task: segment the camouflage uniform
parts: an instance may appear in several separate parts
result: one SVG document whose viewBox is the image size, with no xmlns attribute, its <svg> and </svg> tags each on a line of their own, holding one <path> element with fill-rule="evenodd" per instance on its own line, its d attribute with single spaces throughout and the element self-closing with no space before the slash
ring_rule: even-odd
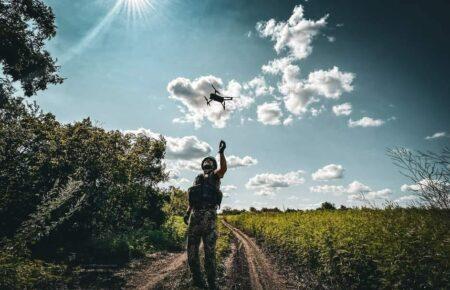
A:
<svg viewBox="0 0 450 290">
<path fill-rule="evenodd" d="M 217 236 L 216 225 L 217 214 L 215 206 L 204 208 L 196 208 L 194 207 L 190 217 L 187 233 L 187 248 L 188 262 L 194 281 L 203 281 L 200 267 L 199 252 L 200 241 L 203 240 L 204 251 L 205 255 L 204 259 L 204 263 L 208 284 L 210 288 L 215 288 L 216 272 L 216 268 L 215 249 Z M 216 176 L 210 176 L 206 181 L 214 184 L 218 189 L 220 186 L 220 179 Z M 199 179 L 198 176 L 194 184 L 198 184 Z"/>
</svg>

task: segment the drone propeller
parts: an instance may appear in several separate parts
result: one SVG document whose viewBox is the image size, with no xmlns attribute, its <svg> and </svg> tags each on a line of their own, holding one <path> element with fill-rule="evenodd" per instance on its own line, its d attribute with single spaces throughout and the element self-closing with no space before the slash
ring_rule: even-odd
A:
<svg viewBox="0 0 450 290">
<path fill-rule="evenodd" d="M 213 88 L 215 92 L 215 93 L 219 93 L 220 95 L 220 92 L 216 89 L 212 83 L 211 84 L 211 85 Z"/>
</svg>

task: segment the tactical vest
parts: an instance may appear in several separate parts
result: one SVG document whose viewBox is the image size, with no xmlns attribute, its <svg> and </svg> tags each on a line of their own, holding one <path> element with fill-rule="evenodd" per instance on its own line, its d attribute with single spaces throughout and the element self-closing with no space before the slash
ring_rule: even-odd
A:
<svg viewBox="0 0 450 290">
<path fill-rule="evenodd" d="M 215 208 L 220 207 L 222 199 L 223 194 L 220 190 L 220 181 L 217 177 L 212 174 L 199 174 L 196 178 L 194 185 L 188 189 L 189 200 L 189 204 L 192 208 L 196 209 L 209 208 Z"/>
</svg>

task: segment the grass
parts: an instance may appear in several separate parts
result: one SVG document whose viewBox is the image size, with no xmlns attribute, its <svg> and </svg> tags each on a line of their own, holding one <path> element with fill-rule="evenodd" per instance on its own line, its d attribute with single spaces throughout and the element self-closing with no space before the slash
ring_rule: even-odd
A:
<svg viewBox="0 0 450 290">
<path fill-rule="evenodd" d="M 254 236 L 273 252 L 278 254 L 301 275 L 306 272 L 310 273 L 324 286 L 343 289 L 377 289 L 408 288 L 445 289 L 450 283 L 450 211 L 396 208 L 383 210 L 364 209 L 360 210 L 295 212 L 287 213 L 247 213 L 225 217 L 228 221 Z"/>
</svg>

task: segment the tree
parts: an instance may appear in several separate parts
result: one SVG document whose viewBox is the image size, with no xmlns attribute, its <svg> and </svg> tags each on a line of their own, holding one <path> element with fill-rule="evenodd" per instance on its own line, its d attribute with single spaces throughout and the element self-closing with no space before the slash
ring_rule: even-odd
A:
<svg viewBox="0 0 450 290">
<path fill-rule="evenodd" d="M 57 74 L 58 68 L 56 62 L 44 48 L 45 42 L 56 35 L 55 17 L 50 7 L 46 6 L 43 1 L 37 0 L 16 0 L 12 1 L 4 0 L 0 0 L 0 63 L 6 78 L 0 80 L 0 88 L 7 86 L 10 78 L 13 82 L 19 81 L 26 96 L 34 95 L 37 91 L 46 89 L 48 84 L 61 84 L 64 79 Z M 4 95 L 0 95 L 2 100 Z"/>
<path fill-rule="evenodd" d="M 414 184 L 405 187 L 417 194 L 421 201 L 427 206 L 435 208 L 442 208 L 446 209 L 450 208 L 450 199 L 449 195 L 450 191 L 450 148 L 444 147 L 441 152 L 442 153 L 414 151 L 404 148 L 395 148 L 387 150 L 387 155 L 392 159 L 394 164 L 400 168 L 400 173 L 410 179 Z"/>
<path fill-rule="evenodd" d="M 318 209 L 321 210 L 334 210 L 336 209 L 335 205 L 329 202 L 324 202 L 320 205 L 322 206 Z"/>
</svg>

